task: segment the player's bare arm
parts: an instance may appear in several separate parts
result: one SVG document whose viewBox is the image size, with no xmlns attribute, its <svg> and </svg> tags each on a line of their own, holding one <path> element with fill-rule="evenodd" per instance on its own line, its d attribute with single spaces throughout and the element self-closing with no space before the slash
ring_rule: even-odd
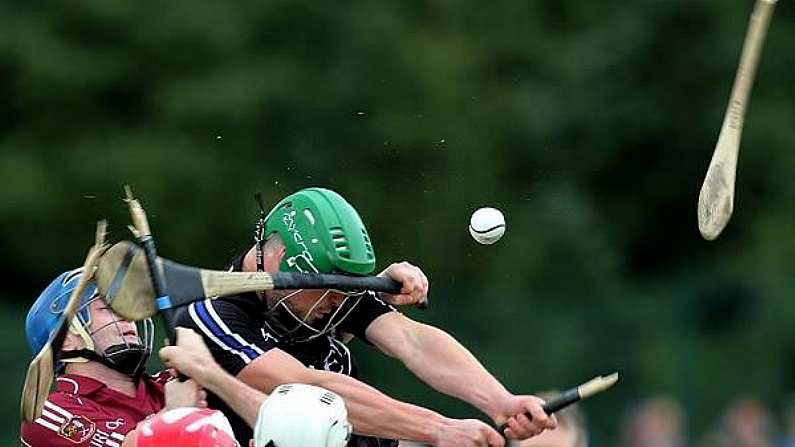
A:
<svg viewBox="0 0 795 447">
<path fill-rule="evenodd" d="M 335 392 L 345 399 L 350 419 L 356 433 L 389 438 L 402 439 L 442 446 L 478 446 L 482 445 L 503 446 L 503 440 L 494 430 L 478 421 L 464 421 L 447 418 L 430 410 L 394 399 L 366 384 L 348 376 L 336 373 L 307 368 L 293 357 L 279 349 L 272 349 L 249 364 L 237 375 L 240 380 L 264 392 L 268 392 L 282 383 L 303 383 L 319 386 Z"/>
<path fill-rule="evenodd" d="M 174 368 L 183 374 L 191 378 L 218 396 L 230 405 L 234 411 L 253 427 L 257 419 L 258 412 L 267 395 L 251 387 L 236 379 L 224 370 L 217 364 L 200 336 L 190 329 L 182 328 L 176 328 L 177 346 L 167 346 L 161 349 L 159 353 L 160 359 L 169 367 Z"/>
<path fill-rule="evenodd" d="M 497 424 L 508 423 L 507 436 L 512 439 L 525 439 L 557 426 L 554 416 L 548 416 L 541 407 L 544 401 L 536 397 L 513 395 L 492 375 L 488 372 L 472 354 L 449 334 L 435 327 L 417 322 L 395 311 L 381 316 L 371 323 L 367 330 L 367 338 L 383 352 L 402 361 L 415 375 L 438 391 L 468 402 L 488 415 Z M 525 411 L 533 416 L 531 420 L 525 416 Z"/>
</svg>

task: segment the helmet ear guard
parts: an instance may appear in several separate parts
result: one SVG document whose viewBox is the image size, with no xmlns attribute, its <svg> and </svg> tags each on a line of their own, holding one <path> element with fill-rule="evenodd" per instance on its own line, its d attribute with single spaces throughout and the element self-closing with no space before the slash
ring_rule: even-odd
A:
<svg viewBox="0 0 795 447">
<path fill-rule="evenodd" d="M 70 324 L 70 331 L 80 337 L 85 345 L 81 348 L 62 352 L 60 359 L 61 363 L 83 363 L 91 361 L 96 361 L 112 369 L 133 377 L 137 376 L 145 372 L 147 362 L 151 354 L 154 340 L 154 323 L 150 318 L 137 322 L 140 343 L 133 343 L 125 341 L 109 346 L 98 353 L 92 334 L 88 331 L 89 325 L 75 317 Z M 96 332 L 113 325 L 116 321 L 100 328 Z M 63 369 L 64 364 L 59 369 Z"/>
</svg>

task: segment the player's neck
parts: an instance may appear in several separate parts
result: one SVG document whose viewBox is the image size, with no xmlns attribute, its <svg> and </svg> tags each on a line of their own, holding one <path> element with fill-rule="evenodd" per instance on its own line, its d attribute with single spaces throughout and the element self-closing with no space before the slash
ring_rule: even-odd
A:
<svg viewBox="0 0 795 447">
<path fill-rule="evenodd" d="M 136 396 L 137 387 L 135 382 L 132 377 L 117 371 L 96 361 L 90 361 L 83 363 L 72 363 L 67 365 L 65 372 L 68 374 L 75 374 L 91 378 L 104 383 L 109 388 L 126 395 L 132 397 Z"/>
</svg>

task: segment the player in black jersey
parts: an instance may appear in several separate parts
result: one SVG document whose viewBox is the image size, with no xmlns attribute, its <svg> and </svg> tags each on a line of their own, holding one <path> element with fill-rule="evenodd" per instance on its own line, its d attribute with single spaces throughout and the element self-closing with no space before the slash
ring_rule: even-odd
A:
<svg viewBox="0 0 795 447">
<path fill-rule="evenodd" d="M 345 399 L 354 434 L 348 446 L 396 446 L 399 438 L 443 447 L 504 446 L 504 438 L 482 421 L 450 419 L 430 410 L 394 399 L 358 380 L 355 363 L 344 341 L 352 335 L 399 360 L 415 375 L 436 390 L 468 402 L 488 415 L 495 424 L 508 423 L 506 434 L 510 439 L 526 439 L 556 425 L 555 417 L 545 415 L 541 407 L 544 401 L 534 396 L 510 394 L 477 360 L 470 352 L 443 330 L 410 319 L 396 310 L 392 305 L 415 304 L 427 300 L 428 281 L 420 269 L 404 262 L 391 265 L 381 273 L 403 284 L 403 289 L 399 295 L 377 294 L 370 292 L 347 293 L 335 290 L 299 290 L 244 294 L 193 303 L 179 313 L 177 324 L 194 330 L 203 336 L 214 357 L 222 367 L 247 384 L 266 393 L 284 383 L 306 383 L 334 391 Z M 327 189 L 308 188 L 286 197 L 257 222 L 254 246 L 233 262 L 232 269 L 239 271 L 296 271 L 369 275 L 375 270 L 375 254 L 368 234 L 356 210 L 338 194 Z M 211 393 L 208 398 L 209 407 L 225 410 L 242 445 L 251 438 L 251 429 Z"/>
</svg>

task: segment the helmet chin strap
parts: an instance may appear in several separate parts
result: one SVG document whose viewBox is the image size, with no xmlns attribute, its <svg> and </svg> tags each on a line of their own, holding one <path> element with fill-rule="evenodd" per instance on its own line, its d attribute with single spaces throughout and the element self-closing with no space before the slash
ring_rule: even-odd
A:
<svg viewBox="0 0 795 447">
<path fill-rule="evenodd" d="M 61 356 L 60 361 L 64 363 L 84 363 L 93 360 L 86 356 L 75 354 L 78 353 L 89 352 L 94 353 L 95 346 L 93 340 L 78 316 L 75 316 L 70 322 L 69 332 L 80 337 L 83 343 L 84 347 L 83 349 L 68 351 L 63 352 Z"/>
<path fill-rule="evenodd" d="M 114 370 L 131 377 L 139 377 L 145 370 L 145 366 L 150 354 L 142 345 L 119 344 L 111 346 L 100 355 L 94 351 L 85 348 L 76 350 L 68 351 L 62 353 L 62 360 L 66 361 L 71 359 L 84 362 L 92 361 L 96 361 Z"/>
<path fill-rule="evenodd" d="M 151 353 L 142 344 L 117 344 L 109 347 L 104 351 L 102 356 L 104 359 L 102 363 L 120 372 L 133 377 L 137 377 L 145 371 L 145 365 Z"/>
</svg>

